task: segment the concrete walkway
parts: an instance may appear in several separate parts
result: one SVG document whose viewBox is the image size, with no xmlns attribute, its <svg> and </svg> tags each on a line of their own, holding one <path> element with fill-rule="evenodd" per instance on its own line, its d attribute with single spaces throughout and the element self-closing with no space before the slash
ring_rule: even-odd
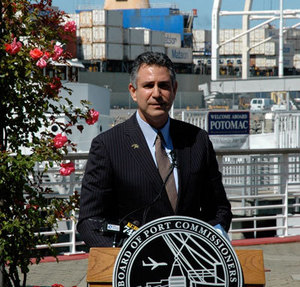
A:
<svg viewBox="0 0 300 287">
<path fill-rule="evenodd" d="M 273 239 L 271 238 L 263 240 L 256 239 L 250 240 L 234 240 L 233 243 L 235 249 L 262 249 L 264 256 L 264 264 L 266 272 L 266 287 L 300 287 L 300 238 L 298 235 L 297 237 L 281 239 Z M 27 286 L 50 286 L 56 283 L 62 284 L 65 287 L 71 287 L 75 286 L 80 287 L 86 287 L 86 275 L 88 263 L 88 254 L 78 254 L 80 255 L 61 256 L 59 263 L 53 262 L 53 258 L 48 258 L 38 265 L 32 265 L 28 275 Z"/>
</svg>

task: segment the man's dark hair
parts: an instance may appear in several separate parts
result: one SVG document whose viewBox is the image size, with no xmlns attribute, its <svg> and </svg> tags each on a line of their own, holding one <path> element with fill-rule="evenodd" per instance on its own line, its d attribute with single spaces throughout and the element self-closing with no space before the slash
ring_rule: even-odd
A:
<svg viewBox="0 0 300 287">
<path fill-rule="evenodd" d="M 166 67 L 169 70 L 171 78 L 172 84 L 174 87 L 176 80 L 176 74 L 173 62 L 170 59 L 166 54 L 157 52 L 147 52 L 140 54 L 135 60 L 131 68 L 130 79 L 130 81 L 135 88 L 136 88 L 137 75 L 140 68 L 143 64 L 150 66 L 154 65 L 162 67 Z"/>
</svg>

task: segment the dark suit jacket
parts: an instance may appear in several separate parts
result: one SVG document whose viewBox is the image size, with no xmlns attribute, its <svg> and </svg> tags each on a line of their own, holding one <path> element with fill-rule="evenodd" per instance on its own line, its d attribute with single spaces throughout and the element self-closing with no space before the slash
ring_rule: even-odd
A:
<svg viewBox="0 0 300 287">
<path fill-rule="evenodd" d="M 141 130 L 134 114 L 130 119 L 97 136 L 92 142 L 85 173 L 82 184 L 78 230 L 88 246 L 112 246 L 112 238 L 108 236 L 102 236 L 97 230 L 99 226 L 99 220 L 103 219 L 119 221 L 123 217 L 135 210 L 137 211 L 126 217 L 127 221 L 136 220 L 141 223 L 145 206 L 152 202 L 162 188 L 163 183 Z M 179 186 L 177 207 L 174 213 L 165 191 L 163 191 L 160 197 L 150 208 L 146 218 L 146 222 L 165 216 L 176 215 L 188 216 L 200 219 L 213 225 L 220 224 L 228 231 L 232 217 L 230 204 L 226 196 L 213 147 L 205 131 L 187 123 L 171 119 L 170 126 L 170 133 L 177 158 L 178 166 Z"/>
</svg>

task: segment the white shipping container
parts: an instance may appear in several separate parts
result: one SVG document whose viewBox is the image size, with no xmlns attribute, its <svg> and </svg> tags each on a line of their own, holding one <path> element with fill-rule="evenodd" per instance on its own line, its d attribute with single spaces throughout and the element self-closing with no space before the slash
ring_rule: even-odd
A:
<svg viewBox="0 0 300 287">
<path fill-rule="evenodd" d="M 211 43 L 209 42 L 194 42 L 193 45 L 193 51 L 197 51 L 202 52 L 207 51 L 211 51 Z"/>
<path fill-rule="evenodd" d="M 225 55 L 225 49 L 224 45 L 220 47 L 219 50 L 219 55 Z"/>
<path fill-rule="evenodd" d="M 226 29 L 224 30 L 225 32 L 225 41 L 232 39 L 234 37 L 235 33 L 234 29 Z"/>
<path fill-rule="evenodd" d="M 92 38 L 94 43 L 105 43 L 103 42 L 109 43 L 122 44 L 123 42 L 123 29 L 119 27 L 103 26 L 93 26 L 92 30 L 93 32 L 93 38 Z"/>
<path fill-rule="evenodd" d="M 268 59 L 268 57 L 265 62 L 266 67 L 273 67 L 277 66 L 277 59 L 276 58 L 272 58 Z"/>
<path fill-rule="evenodd" d="M 234 36 L 240 35 L 243 31 L 242 29 L 234 29 Z M 242 42 L 243 36 L 240 37 L 235 40 L 237 42 Z"/>
<path fill-rule="evenodd" d="M 300 61 L 300 54 L 294 54 L 294 58 L 293 56 L 294 62 L 299 61 Z"/>
<path fill-rule="evenodd" d="M 144 43 L 144 36 L 145 30 L 143 29 L 123 29 L 123 33 L 124 39 L 123 43 L 126 44 L 143 45 Z"/>
<path fill-rule="evenodd" d="M 92 13 L 92 17 L 93 25 L 96 26 L 110 26 L 123 27 L 123 12 L 119 10 L 106 10 L 100 9 L 102 10 L 93 10 Z"/>
<path fill-rule="evenodd" d="M 167 50 L 167 54 L 171 60 L 175 63 L 192 63 L 192 49 L 190 48 L 176 48 L 168 47 Z"/>
<path fill-rule="evenodd" d="M 230 42 L 224 45 L 224 49 L 225 55 L 233 55 L 234 53 L 234 43 L 232 42 Z"/>
<path fill-rule="evenodd" d="M 262 68 L 266 67 L 266 58 L 264 57 L 256 57 L 256 66 L 260 68 Z"/>
<path fill-rule="evenodd" d="M 118 44 L 104 43 L 93 43 L 93 59 L 96 60 L 123 60 L 124 51 L 123 50 L 123 45 Z"/>
<path fill-rule="evenodd" d="M 180 48 L 181 46 L 181 35 L 178 33 L 165 33 L 165 47 L 176 47 Z"/>
<path fill-rule="evenodd" d="M 147 29 L 143 30 L 144 32 L 144 45 L 150 45 L 151 43 L 151 30 Z"/>
<path fill-rule="evenodd" d="M 83 44 L 91 44 L 93 41 L 93 29 L 91 28 L 80 28 L 79 33 L 80 38 L 80 42 Z"/>
<path fill-rule="evenodd" d="M 76 29 L 79 29 L 80 27 L 79 15 L 78 13 L 75 13 L 71 14 L 67 14 L 62 18 L 64 19 L 62 24 L 64 24 L 71 21 L 74 21 L 76 26 Z"/>
<path fill-rule="evenodd" d="M 275 42 L 266 42 L 265 45 L 265 55 L 272 56 L 274 56 L 276 53 L 276 49 Z"/>
<path fill-rule="evenodd" d="M 224 42 L 225 40 L 225 33 L 224 29 L 221 29 L 219 32 L 219 40 L 220 42 Z"/>
<path fill-rule="evenodd" d="M 242 42 L 234 42 L 234 53 L 235 55 L 239 55 L 242 54 Z"/>
<path fill-rule="evenodd" d="M 92 16 L 92 12 L 90 11 L 81 11 L 79 14 L 79 24 L 80 28 L 85 28 L 90 27 L 90 29 L 93 25 Z"/>
<path fill-rule="evenodd" d="M 294 61 L 294 66 L 296 69 L 300 69 L 300 61 Z"/>
<path fill-rule="evenodd" d="M 78 45 L 77 50 L 78 55 L 76 56 L 80 59 L 87 60 L 92 60 L 93 55 L 92 55 L 93 53 L 92 48 L 92 44 L 81 44 L 83 45 Z"/>
<path fill-rule="evenodd" d="M 124 59 L 129 60 L 135 60 L 135 58 L 146 51 L 145 46 L 143 45 L 124 45 Z"/>
<path fill-rule="evenodd" d="M 165 32 L 160 31 L 150 30 L 151 32 L 151 39 L 150 37 L 151 43 L 149 44 L 153 45 L 158 46 L 164 46 L 165 40 Z"/>
<path fill-rule="evenodd" d="M 193 40 L 196 42 L 211 42 L 211 31 L 209 30 L 198 29 L 194 29 L 193 32 Z"/>
</svg>

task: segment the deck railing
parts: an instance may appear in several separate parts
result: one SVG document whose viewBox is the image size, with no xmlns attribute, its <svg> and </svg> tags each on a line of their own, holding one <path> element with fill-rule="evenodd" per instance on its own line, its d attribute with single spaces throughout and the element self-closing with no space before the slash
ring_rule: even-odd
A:
<svg viewBox="0 0 300 287">
<path fill-rule="evenodd" d="M 216 151 L 219 167 L 223 175 L 223 182 L 229 199 L 232 205 L 232 211 L 234 216 L 229 234 L 232 239 L 243 238 L 249 238 L 281 236 L 288 236 L 300 234 L 300 149 L 283 149 L 265 150 L 228 150 Z M 76 172 L 68 177 L 63 177 L 59 176 L 59 167 L 53 169 L 48 171 L 44 178 L 44 185 L 49 185 L 57 192 L 52 196 L 69 196 L 76 190 L 80 193 L 81 182 L 88 154 L 86 153 L 69 154 L 66 159 L 74 161 L 76 168 Z M 55 247 L 68 247 L 70 253 L 77 253 L 76 246 L 85 244 L 78 237 L 76 230 L 76 222 L 72 221 L 60 221 L 60 226 L 59 233 L 66 235 L 69 234 L 69 239 L 65 242 L 55 244 Z M 49 231 L 44 235 L 51 235 L 54 231 Z M 46 246 L 38 246 L 38 248 L 46 248 Z"/>
</svg>

